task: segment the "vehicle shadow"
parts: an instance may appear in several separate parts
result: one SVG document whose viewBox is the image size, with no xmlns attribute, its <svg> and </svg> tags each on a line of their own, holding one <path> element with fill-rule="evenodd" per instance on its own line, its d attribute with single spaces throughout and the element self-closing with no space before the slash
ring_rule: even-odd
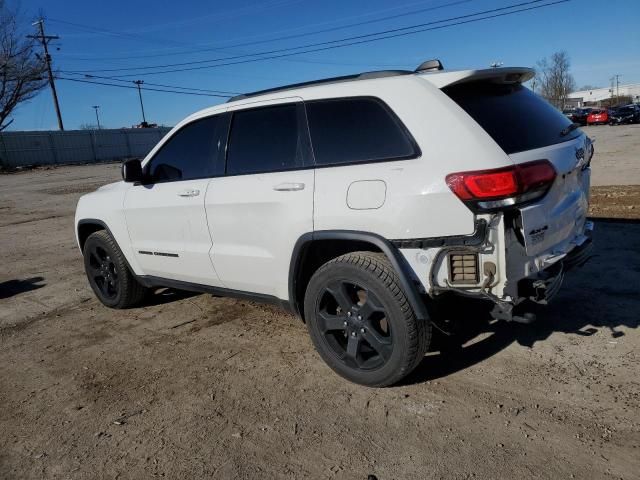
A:
<svg viewBox="0 0 640 480">
<path fill-rule="evenodd" d="M 19 280 L 21 279 L 16 279 L 3 282 L 0 283 L 0 299 L 4 299 L 23 293 L 41 288 L 45 286 L 44 277 L 38 276 Z"/>
<path fill-rule="evenodd" d="M 165 304 L 200 295 L 201 293 L 175 289 L 159 287 L 154 289 L 147 294 L 141 306 L 145 307 Z"/>
<path fill-rule="evenodd" d="M 538 312 L 538 321 L 530 325 L 491 320 L 488 306 L 482 302 L 458 301 L 453 308 L 447 311 L 447 317 L 453 328 L 453 335 L 447 336 L 437 331 L 434 335 L 431 350 L 412 374 L 405 379 L 404 384 L 418 383 L 439 378 L 465 369 L 489 358 L 515 342 L 529 348 L 537 342 L 546 340 L 554 331 L 570 335 L 590 336 L 605 328 L 613 339 L 626 334 L 619 327 L 638 328 L 640 324 L 640 251 L 640 220 L 593 219 L 595 223 L 594 240 L 595 244 L 594 255 L 585 266 L 567 273 L 561 291 L 549 306 L 541 308 Z"/>
</svg>

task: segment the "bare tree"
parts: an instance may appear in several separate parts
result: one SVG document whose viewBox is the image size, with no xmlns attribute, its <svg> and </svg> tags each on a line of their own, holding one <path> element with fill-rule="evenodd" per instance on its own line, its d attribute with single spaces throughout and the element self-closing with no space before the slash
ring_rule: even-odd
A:
<svg viewBox="0 0 640 480">
<path fill-rule="evenodd" d="M 540 94 L 556 107 L 562 109 L 569 94 L 575 90 L 575 81 L 570 72 L 570 62 L 569 57 L 566 51 L 555 52 L 549 59 L 545 58 L 538 62 L 537 67 L 539 78 Z"/>
<path fill-rule="evenodd" d="M 42 89 L 46 86 L 45 72 L 46 68 L 45 63 L 36 53 L 36 45 L 32 39 L 27 39 L 18 26 L 18 13 L 6 5 L 5 0 L 0 0 L 0 132 L 8 127 L 13 120 L 6 121 L 18 105 L 33 98 Z"/>
</svg>

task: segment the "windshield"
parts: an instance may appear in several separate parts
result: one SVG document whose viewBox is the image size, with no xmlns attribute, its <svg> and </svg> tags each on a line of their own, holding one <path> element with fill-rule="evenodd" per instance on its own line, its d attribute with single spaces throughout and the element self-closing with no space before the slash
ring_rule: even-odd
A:
<svg viewBox="0 0 640 480">
<path fill-rule="evenodd" d="M 573 139 L 581 135 L 581 131 L 577 129 L 563 134 L 572 122 L 556 108 L 521 84 L 507 85 L 484 82 L 470 82 L 443 88 L 444 92 L 470 115 L 496 142 L 504 151 L 508 154 L 544 147 Z"/>
</svg>

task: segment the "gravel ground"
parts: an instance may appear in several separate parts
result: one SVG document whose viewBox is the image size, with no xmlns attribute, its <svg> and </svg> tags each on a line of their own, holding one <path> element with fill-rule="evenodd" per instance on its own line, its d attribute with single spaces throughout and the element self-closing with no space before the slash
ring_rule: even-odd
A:
<svg viewBox="0 0 640 480">
<path fill-rule="evenodd" d="M 596 255 L 585 267 L 568 275 L 560 295 L 533 326 L 491 321 L 474 306 L 461 306 L 452 314 L 459 321 L 459 335 L 439 340 L 412 376 L 403 385 L 386 389 L 368 389 L 351 384 L 334 375 L 315 354 L 303 323 L 279 310 L 243 301 L 167 291 L 156 295 L 147 306 L 120 312 L 101 307 L 88 288 L 73 235 L 73 212 L 78 196 L 118 177 L 117 164 L 41 169 L 0 177 L 0 478 L 248 478 L 366 479 L 372 473 L 380 480 L 412 478 L 455 479 L 537 478 L 552 479 L 637 479 L 640 468 L 640 382 L 638 378 L 640 291 L 640 186 L 594 188 L 592 213 L 596 220 Z M 586 131 L 598 137 L 593 183 L 640 184 L 634 163 L 640 159 L 637 126 L 615 128 L 594 126 Z M 612 168 L 619 142 L 632 150 L 620 155 L 621 172 Z"/>
</svg>

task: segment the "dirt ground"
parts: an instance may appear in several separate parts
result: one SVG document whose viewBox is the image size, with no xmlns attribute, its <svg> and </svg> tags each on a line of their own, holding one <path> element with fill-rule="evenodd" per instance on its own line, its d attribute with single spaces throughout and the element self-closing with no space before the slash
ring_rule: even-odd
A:
<svg viewBox="0 0 640 480">
<path fill-rule="evenodd" d="M 638 479 L 640 470 L 640 186 L 594 187 L 592 213 L 595 218 L 596 255 L 585 267 L 568 275 L 562 291 L 536 324 L 528 326 L 491 321 L 472 307 L 458 310 L 459 335 L 448 339 L 440 338 L 414 374 L 402 386 L 372 390 L 345 382 L 328 369 L 315 352 L 302 322 L 276 309 L 243 301 L 167 291 L 154 297 L 148 306 L 122 312 L 100 306 L 87 285 L 73 234 L 73 213 L 78 196 L 119 177 L 117 164 L 40 169 L 0 177 L 0 478 L 123 478 L 366 479 L 370 473 L 381 479 Z M 594 185 L 603 177 L 624 186 L 640 172 L 640 130 L 635 127 L 593 127 L 588 133 L 603 131 L 597 144 L 599 152 L 616 152 L 615 141 L 625 142 L 625 171 L 611 171 L 615 158 L 605 153 L 594 160 Z M 633 143 L 624 136 L 634 131 Z"/>
</svg>

